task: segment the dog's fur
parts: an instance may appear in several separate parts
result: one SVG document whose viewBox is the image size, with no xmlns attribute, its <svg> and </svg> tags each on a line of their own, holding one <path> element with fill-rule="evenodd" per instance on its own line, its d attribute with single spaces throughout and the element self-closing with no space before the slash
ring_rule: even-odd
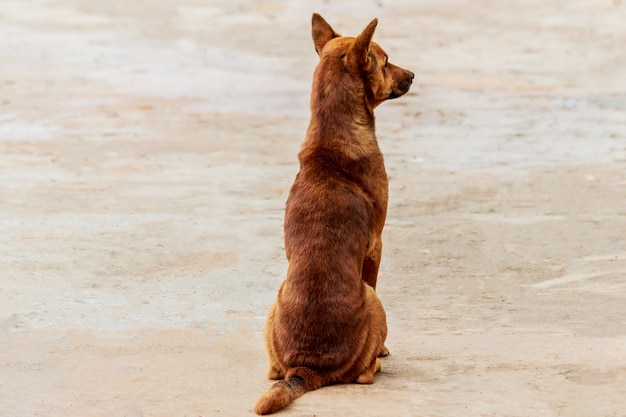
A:
<svg viewBox="0 0 626 417">
<path fill-rule="evenodd" d="M 409 91 L 414 73 L 388 63 L 386 53 L 372 39 L 377 23 L 375 18 L 357 38 L 340 37 L 318 13 L 312 17 L 312 36 L 320 60 L 314 75 L 311 99 L 311 120 L 299 153 L 300 169 L 287 200 L 284 230 L 286 252 L 289 263 L 286 279 L 279 290 L 277 300 L 269 311 L 265 335 L 270 364 L 269 379 L 279 380 L 256 402 L 255 413 L 268 414 L 278 411 L 306 392 L 335 383 L 373 383 L 375 373 L 380 370 L 379 356 L 388 354 L 384 344 L 387 333 L 385 312 L 375 292 L 382 247 L 380 236 L 385 222 L 388 194 L 388 183 L 382 155 L 376 140 L 373 109 L 385 100 L 398 97 Z"/>
</svg>

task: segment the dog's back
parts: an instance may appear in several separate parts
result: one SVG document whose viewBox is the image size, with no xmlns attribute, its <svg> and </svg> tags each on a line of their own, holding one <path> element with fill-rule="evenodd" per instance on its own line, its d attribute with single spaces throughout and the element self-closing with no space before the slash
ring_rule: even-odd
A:
<svg viewBox="0 0 626 417">
<path fill-rule="evenodd" d="M 304 363 L 317 369 L 337 369 L 351 359 L 355 352 L 353 344 L 364 337 L 366 314 L 362 307 L 364 287 L 361 278 L 361 271 L 369 234 L 369 225 L 373 204 L 368 197 L 349 176 L 343 175 L 340 168 L 331 162 L 316 164 L 306 160 L 292 187 L 287 203 L 285 218 L 285 246 L 290 264 L 285 282 L 279 295 L 278 306 L 284 313 L 281 317 L 281 324 L 289 338 L 289 349 L 285 349 L 283 360 L 287 367 L 300 366 Z"/>
</svg>

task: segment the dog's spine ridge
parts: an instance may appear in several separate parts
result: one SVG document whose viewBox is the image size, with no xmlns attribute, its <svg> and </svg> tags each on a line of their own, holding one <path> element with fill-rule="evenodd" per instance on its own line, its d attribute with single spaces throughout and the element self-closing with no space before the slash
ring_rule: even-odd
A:
<svg viewBox="0 0 626 417">
<path fill-rule="evenodd" d="M 298 367 L 289 371 L 288 375 L 285 379 L 275 383 L 256 403 L 254 410 L 258 415 L 265 415 L 274 413 L 282 409 L 307 392 L 320 388 L 323 384 L 319 375 L 310 369 L 302 367 Z"/>
</svg>

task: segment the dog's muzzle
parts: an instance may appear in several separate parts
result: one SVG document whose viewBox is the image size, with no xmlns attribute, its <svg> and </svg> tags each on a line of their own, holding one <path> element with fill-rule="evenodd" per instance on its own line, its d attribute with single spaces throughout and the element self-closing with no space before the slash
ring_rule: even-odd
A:
<svg viewBox="0 0 626 417">
<path fill-rule="evenodd" d="M 408 70 L 405 70 L 405 75 L 402 79 L 398 84 L 397 89 L 393 89 L 390 94 L 388 98 L 391 99 L 397 98 L 407 93 L 411 87 L 414 77 L 414 73 Z"/>
</svg>

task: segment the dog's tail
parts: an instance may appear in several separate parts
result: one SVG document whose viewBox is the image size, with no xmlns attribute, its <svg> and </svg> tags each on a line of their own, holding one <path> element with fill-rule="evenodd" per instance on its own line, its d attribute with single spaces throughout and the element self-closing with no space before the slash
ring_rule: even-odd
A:
<svg viewBox="0 0 626 417">
<path fill-rule="evenodd" d="M 302 367 L 290 369 L 285 379 L 274 384 L 257 402 L 254 408 L 255 412 L 260 415 L 265 415 L 274 413 L 285 407 L 298 398 L 307 392 L 323 387 L 322 378 L 314 371 L 308 368 Z"/>
</svg>

